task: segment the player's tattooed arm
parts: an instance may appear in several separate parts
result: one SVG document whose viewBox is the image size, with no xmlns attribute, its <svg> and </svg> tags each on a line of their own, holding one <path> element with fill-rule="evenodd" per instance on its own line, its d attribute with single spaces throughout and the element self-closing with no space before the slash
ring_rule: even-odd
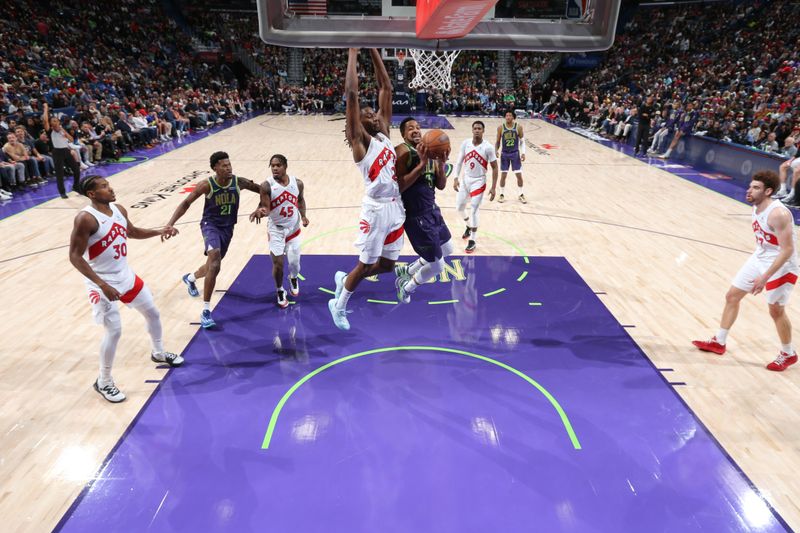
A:
<svg viewBox="0 0 800 533">
<path fill-rule="evenodd" d="M 250 222 L 260 223 L 261 218 L 268 216 L 271 209 L 271 187 L 269 181 L 264 181 L 259 188 L 260 200 L 259 205 L 255 211 L 249 215 Z"/>
<path fill-rule="evenodd" d="M 238 181 L 240 188 L 248 190 L 255 193 L 260 194 L 261 192 L 261 186 L 257 185 L 251 180 L 244 178 L 238 177 Z"/>
<path fill-rule="evenodd" d="M 297 179 L 298 191 L 298 209 L 300 213 L 302 223 L 304 227 L 308 226 L 309 222 L 306 216 L 306 204 L 304 194 L 304 185 L 301 180 Z"/>
<path fill-rule="evenodd" d="M 190 206 L 198 197 L 208 195 L 210 191 L 209 181 L 205 180 L 200 182 L 194 190 L 178 205 L 166 226 L 168 228 L 173 228 L 174 224 L 185 214 Z"/>
</svg>

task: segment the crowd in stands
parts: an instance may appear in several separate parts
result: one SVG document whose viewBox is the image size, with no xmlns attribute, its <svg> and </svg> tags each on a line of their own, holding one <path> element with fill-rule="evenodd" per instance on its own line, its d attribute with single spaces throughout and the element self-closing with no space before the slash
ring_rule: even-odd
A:
<svg viewBox="0 0 800 533">
<path fill-rule="evenodd" d="M 40 118 L 43 103 L 61 114 L 65 128 L 76 135 L 75 156 L 84 165 L 92 165 L 135 148 L 179 139 L 189 130 L 199 130 L 254 109 L 301 114 L 344 111 L 343 89 L 346 55 L 342 49 L 321 49 L 303 52 L 302 84 L 289 84 L 287 50 L 260 42 L 255 12 L 212 10 L 202 2 L 181 4 L 187 27 L 167 15 L 160 0 L 117 0 L 113 9 L 89 0 L 70 2 L 17 0 L 4 9 L 4 24 L 0 28 L 3 51 L 0 63 L 0 133 L 3 137 L 0 167 L 4 197 L 23 186 L 35 187 L 53 173 Z M 498 52 L 463 51 L 453 65 L 453 89 L 427 92 L 427 112 L 499 114 L 510 108 L 536 111 L 582 123 L 607 136 L 626 140 L 647 95 L 654 101 L 651 152 L 664 152 L 674 132 L 694 133 L 791 156 L 800 137 L 800 58 L 798 49 L 800 5 L 788 0 L 723 2 L 651 7 L 640 6 L 600 65 L 566 91 L 559 80 L 539 83 L 537 75 L 549 59 L 545 54 L 514 52 L 511 89 L 498 86 Z M 254 61 L 259 72 L 242 87 L 227 67 L 197 55 L 197 41 L 229 59 L 240 52 Z M 373 79 L 370 62 L 364 57 L 362 95 L 374 105 L 378 92 L 365 81 Z M 405 61 L 407 79 L 414 77 L 413 61 Z M 28 159 L 23 158 L 19 146 L 26 146 Z"/>
</svg>

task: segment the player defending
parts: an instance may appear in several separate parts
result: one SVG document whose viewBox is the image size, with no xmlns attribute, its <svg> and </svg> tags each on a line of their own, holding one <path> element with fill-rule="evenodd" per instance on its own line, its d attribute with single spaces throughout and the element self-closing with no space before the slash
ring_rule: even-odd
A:
<svg viewBox="0 0 800 533">
<path fill-rule="evenodd" d="M 261 184 L 261 201 L 258 209 L 250 215 L 250 220 L 258 223 L 262 217 L 269 216 L 268 232 L 270 253 L 273 266 L 272 271 L 276 286 L 278 305 L 282 308 L 288 307 L 289 303 L 283 286 L 284 270 L 284 256 L 288 259 L 290 292 L 293 297 L 299 296 L 300 250 L 300 225 L 306 227 L 310 223 L 306 217 L 306 208 L 303 182 L 295 177 L 287 174 L 288 161 L 284 155 L 276 154 L 271 157 L 269 165 L 273 176 Z"/>
<path fill-rule="evenodd" d="M 510 110 L 505 113 L 505 122 L 497 127 L 497 137 L 495 145 L 495 151 L 501 153 L 501 170 L 498 202 L 502 203 L 505 201 L 504 190 L 509 167 L 513 170 L 517 178 L 518 198 L 521 203 L 527 203 L 524 193 L 521 165 L 525 160 L 525 147 L 523 129 L 522 125 L 515 122 L 515 113 Z"/>
<path fill-rule="evenodd" d="M 250 180 L 233 175 L 231 162 L 227 153 L 219 151 L 210 155 L 210 165 L 216 175 L 200 183 L 178 206 L 167 224 L 167 228 L 173 228 L 174 224 L 185 214 L 192 203 L 201 196 L 206 197 L 200 225 L 204 240 L 206 261 L 196 272 L 185 274 L 182 279 L 187 286 L 188 292 L 192 297 L 200 296 L 195 284 L 198 279 L 205 277 L 203 296 L 204 305 L 200 323 L 203 328 L 213 328 L 216 324 L 212 317 L 210 307 L 211 297 L 214 291 L 216 279 L 232 238 L 237 219 L 240 200 L 240 189 L 245 188 L 260 195 L 260 187 Z"/>
<path fill-rule="evenodd" d="M 728 333 L 737 317 L 741 300 L 748 293 L 757 294 L 765 289 L 770 315 L 775 323 L 782 347 L 776 359 L 767 365 L 768 370 L 782 371 L 799 360 L 792 345 L 790 320 L 784 310 L 798 277 L 799 271 L 796 254 L 794 224 L 790 211 L 779 201 L 770 198 L 779 186 L 779 177 L 772 171 L 760 171 L 754 174 L 746 195 L 747 202 L 753 204 L 752 225 L 756 241 L 756 249 L 736 275 L 728 291 L 718 333 L 707 341 L 692 341 L 698 349 L 721 355 L 725 353 Z"/>
<path fill-rule="evenodd" d="M 398 183 L 406 213 L 404 227 L 412 246 L 419 258 L 408 266 L 395 266 L 397 292 L 400 303 L 408 303 L 411 295 L 419 286 L 437 275 L 444 270 L 444 256 L 452 254 L 453 248 L 450 232 L 435 201 L 435 189 L 444 190 L 447 179 L 444 166 L 447 155 L 441 160 L 428 158 L 425 147 L 421 142 L 421 130 L 417 121 L 409 117 L 400 122 L 400 131 L 404 142 L 396 147 Z"/>
<path fill-rule="evenodd" d="M 100 349 L 100 374 L 94 384 L 94 389 L 108 401 L 114 403 L 122 402 L 127 397 L 115 386 L 111 373 L 117 345 L 121 335 L 121 321 L 117 301 L 121 301 L 140 312 L 145 318 L 152 345 L 151 358 L 154 362 L 167 364 L 172 367 L 180 366 L 184 361 L 182 356 L 164 351 L 162 340 L 162 329 L 159 312 L 155 305 L 151 291 L 127 264 L 127 238 L 144 239 L 159 236 L 164 240 L 178 234 L 177 230 L 170 227 L 148 229 L 136 228 L 128 218 L 125 208 L 114 203 L 116 199 L 115 194 L 108 181 L 100 176 L 92 175 L 85 177 L 79 187 L 91 201 L 91 205 L 84 208 L 76 215 L 70 241 L 69 259 L 73 266 L 84 276 L 95 321 L 104 326 L 105 332 Z"/>
<path fill-rule="evenodd" d="M 348 330 L 350 326 L 346 314 L 347 303 L 358 285 L 365 277 L 392 271 L 403 245 L 403 225 L 405 217 L 395 172 L 396 152 L 388 136 L 392 109 L 392 85 L 379 53 L 375 48 L 370 50 L 378 88 L 378 112 L 369 107 L 361 108 L 359 104 L 357 67 L 358 49 L 350 48 L 345 83 L 346 113 L 346 138 L 352 150 L 353 158 L 362 174 L 365 185 L 365 195 L 363 199 L 359 225 L 359 234 L 356 245 L 360 252 L 358 262 L 349 274 L 340 271 L 335 274 L 336 291 L 334 298 L 329 301 L 329 308 L 335 324 L 339 329 Z"/>
<path fill-rule="evenodd" d="M 483 139 L 485 124 L 481 121 L 475 121 L 472 125 L 473 138 L 464 140 L 461 146 L 455 173 L 454 188 L 457 192 L 456 206 L 459 213 L 467 224 L 466 230 L 462 237 L 468 244 L 465 251 L 469 254 L 473 253 L 476 247 L 478 224 L 478 212 L 486 187 L 486 174 L 489 164 L 492 168 L 492 182 L 489 194 L 490 201 L 494 200 L 496 189 L 498 169 L 495 149 L 491 144 Z M 460 173 L 463 166 L 466 166 L 463 185 L 460 185 L 459 180 Z M 466 207 L 468 199 L 472 207 L 472 212 L 469 217 L 466 213 Z"/>
</svg>

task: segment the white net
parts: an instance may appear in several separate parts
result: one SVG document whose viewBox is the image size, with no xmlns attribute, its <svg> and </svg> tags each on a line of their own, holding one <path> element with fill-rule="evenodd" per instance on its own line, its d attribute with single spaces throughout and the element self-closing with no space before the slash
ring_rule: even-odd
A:
<svg viewBox="0 0 800 533">
<path fill-rule="evenodd" d="M 452 82 L 452 67 L 455 60 L 459 54 L 461 50 L 441 51 L 432 51 L 417 49 L 409 49 L 410 54 L 414 60 L 416 73 L 414 79 L 409 83 L 409 87 L 413 89 L 420 89 L 429 88 L 443 90 L 450 90 Z"/>
</svg>

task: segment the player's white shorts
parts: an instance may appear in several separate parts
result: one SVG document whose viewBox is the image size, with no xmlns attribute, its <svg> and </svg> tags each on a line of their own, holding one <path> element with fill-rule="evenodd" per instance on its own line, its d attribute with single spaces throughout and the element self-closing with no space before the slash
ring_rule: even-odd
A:
<svg viewBox="0 0 800 533">
<path fill-rule="evenodd" d="M 289 228 L 285 228 L 270 222 L 268 231 L 269 249 L 271 254 L 277 256 L 281 256 L 290 249 L 294 250 L 299 249 L 301 229 L 299 225 Z"/>
<path fill-rule="evenodd" d="M 484 194 L 487 185 L 486 176 L 472 177 L 464 177 L 459 188 L 459 193 L 462 189 L 468 197 L 475 197 Z"/>
<path fill-rule="evenodd" d="M 366 196 L 363 200 L 359 224 L 359 233 L 355 245 L 360 252 L 359 261 L 364 264 L 374 264 L 381 257 L 391 260 L 396 260 L 400 255 L 404 242 L 403 224 L 405 220 L 405 212 L 400 197 L 381 199 L 377 200 Z"/>
<path fill-rule="evenodd" d="M 152 293 L 142 280 L 130 270 L 105 281 L 119 292 L 121 296 L 119 301 L 135 308 L 154 305 Z M 92 306 L 93 319 L 98 324 L 102 324 L 108 313 L 117 312 L 117 302 L 108 300 L 99 286 L 87 279 L 86 283 L 89 301 Z"/>
<path fill-rule="evenodd" d="M 788 302 L 798 277 L 800 270 L 795 262 L 788 262 L 768 280 L 764 290 L 769 304 L 777 304 L 785 306 Z M 748 292 L 752 290 L 756 278 L 766 272 L 772 264 L 772 260 L 763 260 L 752 254 L 738 272 L 732 281 L 732 285 L 741 290 Z"/>
</svg>

